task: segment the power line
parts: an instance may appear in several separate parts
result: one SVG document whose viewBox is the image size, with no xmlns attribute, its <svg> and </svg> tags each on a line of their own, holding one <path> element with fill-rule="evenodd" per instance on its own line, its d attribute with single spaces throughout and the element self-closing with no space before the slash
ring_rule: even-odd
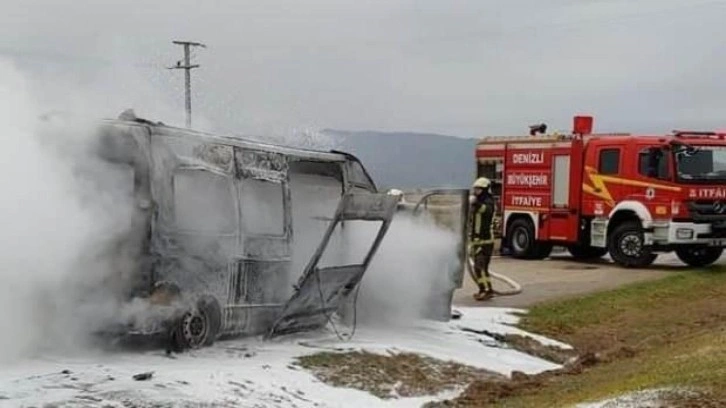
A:
<svg viewBox="0 0 726 408">
<path fill-rule="evenodd" d="M 174 44 L 183 46 L 184 54 L 183 66 L 181 60 L 177 61 L 176 65 L 168 68 L 169 69 L 185 69 L 185 99 L 186 121 L 186 127 L 191 128 L 191 70 L 201 66 L 198 64 L 191 64 L 191 57 L 190 53 L 191 47 L 199 47 L 206 48 L 206 45 L 198 42 L 182 41 L 173 41 Z"/>
</svg>

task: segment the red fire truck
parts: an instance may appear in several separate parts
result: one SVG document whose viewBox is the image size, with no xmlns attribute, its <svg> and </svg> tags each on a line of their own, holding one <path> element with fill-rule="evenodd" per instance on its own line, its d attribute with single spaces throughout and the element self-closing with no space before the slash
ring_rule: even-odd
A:
<svg viewBox="0 0 726 408">
<path fill-rule="evenodd" d="M 609 254 L 616 263 L 625 267 L 644 267 L 653 263 L 659 253 L 675 251 L 680 260 L 691 266 L 705 266 L 716 262 L 726 246 L 726 132 L 677 131 L 663 136 L 620 134 L 592 134 L 593 119 L 589 116 L 575 116 L 572 134 L 536 134 L 547 126 L 531 127 L 530 136 L 490 137 L 479 140 L 476 151 L 478 175 L 493 179 L 498 200 L 503 249 L 514 257 L 524 259 L 542 259 L 548 257 L 554 245 L 567 247 L 570 253 L 577 259 L 595 259 Z"/>
</svg>

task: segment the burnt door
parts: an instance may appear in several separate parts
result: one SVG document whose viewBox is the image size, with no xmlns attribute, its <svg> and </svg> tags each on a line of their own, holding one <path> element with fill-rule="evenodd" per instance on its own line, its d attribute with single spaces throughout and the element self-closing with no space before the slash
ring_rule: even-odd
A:
<svg viewBox="0 0 726 408">
<path fill-rule="evenodd" d="M 333 218 L 322 240 L 305 269 L 293 293 L 267 334 L 268 338 L 284 334 L 319 328 L 325 325 L 332 313 L 339 309 L 341 303 L 355 288 L 361 280 L 388 229 L 396 208 L 397 198 L 391 195 L 367 193 L 355 194 L 348 193 L 343 195 Z M 346 245 L 346 234 L 360 233 L 371 239 L 363 249 Z"/>
<path fill-rule="evenodd" d="M 287 165 L 286 158 L 280 154 L 250 150 L 237 149 L 236 154 L 238 178 L 237 182 L 240 207 L 240 257 L 231 276 L 230 295 L 230 331 L 257 335 L 267 329 L 279 313 L 289 295 L 289 272 L 291 256 L 291 227 L 290 196 L 287 178 Z"/>
<path fill-rule="evenodd" d="M 453 295 L 455 290 L 463 286 L 464 271 L 468 269 L 468 251 L 469 189 L 435 189 L 424 192 L 414 206 L 402 205 L 398 206 L 406 213 L 410 211 L 413 217 L 419 218 L 427 228 L 438 229 L 452 233 L 452 239 L 456 239 L 456 251 L 448 255 L 448 268 L 442 268 L 441 275 L 437 276 L 437 280 L 430 285 L 432 292 L 428 294 L 429 303 L 426 315 L 432 319 L 446 321 L 450 320 Z"/>
</svg>

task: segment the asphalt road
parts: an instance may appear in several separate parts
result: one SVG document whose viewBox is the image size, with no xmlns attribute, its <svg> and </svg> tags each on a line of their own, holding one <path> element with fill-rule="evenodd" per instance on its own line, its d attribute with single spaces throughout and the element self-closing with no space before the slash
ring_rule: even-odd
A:
<svg viewBox="0 0 726 408">
<path fill-rule="evenodd" d="M 516 281 L 522 286 L 522 293 L 517 295 L 496 297 L 488 301 L 475 301 L 472 296 L 476 291 L 476 286 L 467 272 L 463 287 L 454 294 L 454 305 L 465 306 L 491 306 L 523 308 L 542 301 L 578 295 L 615 288 L 630 283 L 661 278 L 669 274 L 687 268 L 672 254 L 660 255 L 653 267 L 646 269 L 625 269 L 617 266 L 605 258 L 599 262 L 582 263 L 573 261 L 568 255 L 560 254 L 542 261 L 526 261 L 496 257 L 492 259 L 491 270 L 507 276 Z M 509 288 L 500 281 L 494 280 L 495 289 L 508 290 Z M 719 263 L 726 264 L 726 258 L 722 258 Z"/>
</svg>

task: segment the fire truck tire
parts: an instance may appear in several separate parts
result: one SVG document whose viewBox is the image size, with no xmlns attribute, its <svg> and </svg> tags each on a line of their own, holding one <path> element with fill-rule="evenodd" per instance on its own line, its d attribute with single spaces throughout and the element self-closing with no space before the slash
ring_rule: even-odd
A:
<svg viewBox="0 0 726 408">
<path fill-rule="evenodd" d="M 523 259 L 536 259 L 538 256 L 538 249 L 534 234 L 534 228 L 532 224 L 529 220 L 522 218 L 517 218 L 510 223 L 507 234 L 509 240 L 511 253 L 514 258 Z"/>
<path fill-rule="evenodd" d="M 711 265 L 719 259 L 723 252 L 723 248 L 715 248 L 703 247 L 701 248 L 695 247 L 689 248 L 680 248 L 675 251 L 678 258 L 683 262 L 692 267 L 703 267 Z"/>
<path fill-rule="evenodd" d="M 553 250 L 554 245 L 550 244 L 538 242 L 536 245 L 535 253 L 532 259 L 541 260 L 546 258 L 550 256 Z"/>
<path fill-rule="evenodd" d="M 577 260 L 594 260 L 605 256 L 608 252 L 608 248 L 603 248 L 588 246 L 573 245 L 567 248 L 569 253 Z"/>
<path fill-rule="evenodd" d="M 609 236 L 608 245 L 608 251 L 613 260 L 619 265 L 628 268 L 639 268 L 646 267 L 652 264 L 657 257 L 648 246 L 644 245 L 644 235 L 642 227 L 638 221 L 627 221 L 617 225 Z"/>
</svg>

